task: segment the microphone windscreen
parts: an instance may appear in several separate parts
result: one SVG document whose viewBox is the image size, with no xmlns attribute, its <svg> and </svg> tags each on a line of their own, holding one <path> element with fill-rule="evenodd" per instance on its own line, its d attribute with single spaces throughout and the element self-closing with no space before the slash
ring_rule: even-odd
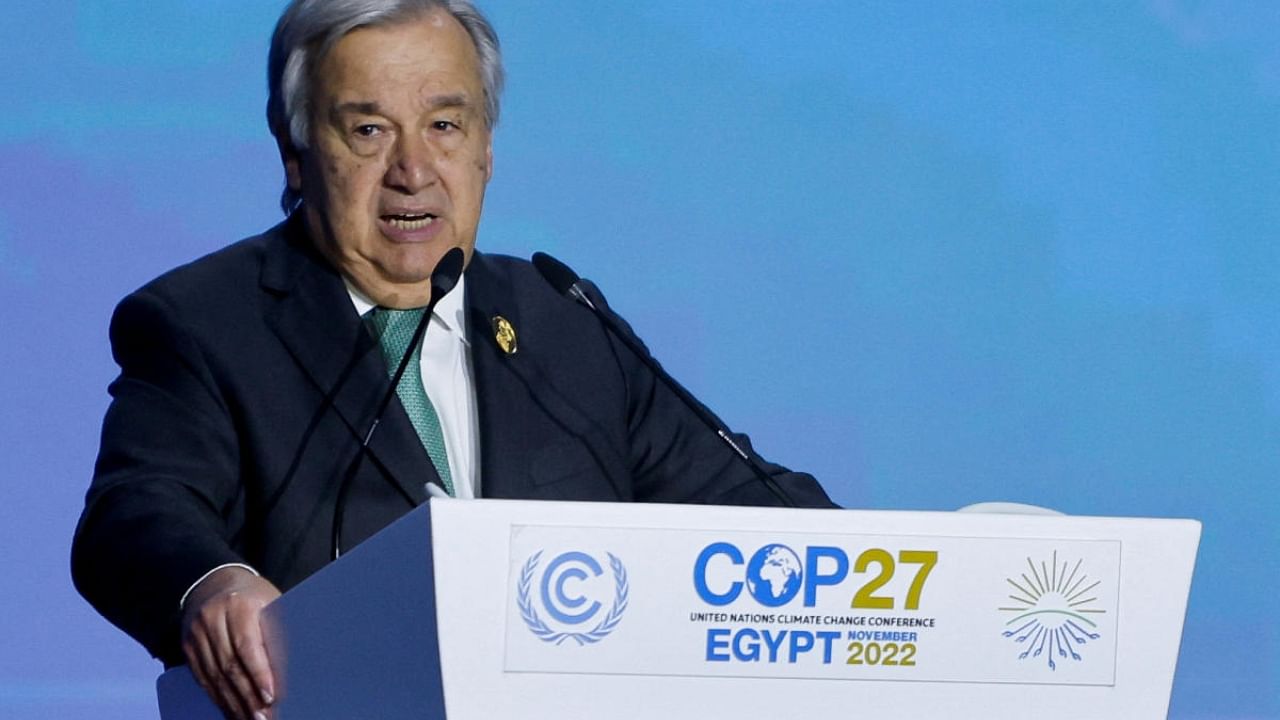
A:
<svg viewBox="0 0 1280 720">
<path fill-rule="evenodd" d="M 560 293 L 565 295 L 580 280 L 579 276 L 568 266 L 549 255 L 541 252 L 535 252 L 532 257 L 532 263 L 548 283 Z"/>
<path fill-rule="evenodd" d="M 432 299 L 439 298 L 449 293 L 456 285 L 462 273 L 464 258 L 464 252 L 459 248 L 455 247 L 448 250 L 438 263 L 431 276 Z"/>
</svg>

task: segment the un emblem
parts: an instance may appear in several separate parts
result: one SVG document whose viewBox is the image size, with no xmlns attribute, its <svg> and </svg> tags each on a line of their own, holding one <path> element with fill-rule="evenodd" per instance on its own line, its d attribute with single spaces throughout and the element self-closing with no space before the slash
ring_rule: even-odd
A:
<svg viewBox="0 0 1280 720">
<path fill-rule="evenodd" d="M 606 552 L 613 581 L 611 591 L 606 583 L 592 582 L 605 574 L 599 562 L 589 554 L 575 551 L 565 552 L 552 559 L 539 574 L 538 570 L 543 550 L 532 555 L 523 566 L 518 584 L 517 603 L 522 619 L 533 634 L 548 643 L 561 644 L 566 640 L 573 640 L 580 646 L 600 641 L 615 629 L 627 607 L 629 589 L 625 567 L 615 555 Z M 611 603 L 606 613 L 602 599 Z M 545 612 L 551 623 L 544 619 L 539 609 Z"/>
</svg>

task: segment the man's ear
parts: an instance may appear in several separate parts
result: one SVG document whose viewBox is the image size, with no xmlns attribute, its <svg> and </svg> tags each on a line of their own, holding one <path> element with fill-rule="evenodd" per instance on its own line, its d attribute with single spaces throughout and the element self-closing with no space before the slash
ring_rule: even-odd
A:
<svg viewBox="0 0 1280 720">
<path fill-rule="evenodd" d="M 490 136 L 490 140 L 486 143 L 485 158 L 485 183 L 489 182 L 492 178 L 493 174 L 493 154 L 492 139 Z"/>
<path fill-rule="evenodd" d="M 277 142 L 283 167 L 286 175 L 286 180 L 289 188 L 296 193 L 301 193 L 302 183 L 301 159 L 298 151 L 289 140 L 277 138 Z"/>
</svg>

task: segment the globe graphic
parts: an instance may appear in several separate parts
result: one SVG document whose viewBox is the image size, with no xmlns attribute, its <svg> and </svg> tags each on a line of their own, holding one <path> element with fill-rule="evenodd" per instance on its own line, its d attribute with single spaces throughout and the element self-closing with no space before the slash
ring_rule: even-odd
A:
<svg viewBox="0 0 1280 720">
<path fill-rule="evenodd" d="M 746 578 L 749 592 L 760 604 L 769 607 L 777 607 L 783 605 L 793 599 L 800 589 L 802 576 L 801 562 L 797 554 L 787 546 L 779 544 L 771 544 L 763 547 L 754 554 L 748 564 Z"/>
</svg>

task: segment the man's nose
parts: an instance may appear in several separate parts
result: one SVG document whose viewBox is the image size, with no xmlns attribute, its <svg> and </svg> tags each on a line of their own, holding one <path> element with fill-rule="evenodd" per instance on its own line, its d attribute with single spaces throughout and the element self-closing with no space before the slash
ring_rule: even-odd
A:
<svg viewBox="0 0 1280 720">
<path fill-rule="evenodd" d="M 387 186 L 409 194 L 414 194 L 430 185 L 436 180 L 435 159 L 433 150 L 425 139 L 411 133 L 401 134 L 397 140 L 391 161 L 384 179 Z"/>
</svg>

